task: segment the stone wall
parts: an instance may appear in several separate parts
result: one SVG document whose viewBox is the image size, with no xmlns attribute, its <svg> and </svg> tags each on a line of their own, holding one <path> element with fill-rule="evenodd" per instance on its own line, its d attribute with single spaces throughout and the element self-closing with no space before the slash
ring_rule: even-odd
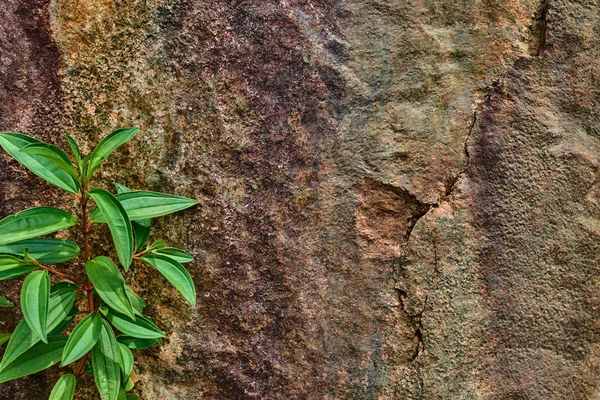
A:
<svg viewBox="0 0 600 400">
<path fill-rule="evenodd" d="M 199 291 L 198 306 L 194 310 L 156 273 L 136 264 L 127 276 L 150 303 L 148 311 L 170 335 L 163 347 L 137 353 L 138 395 L 151 399 L 597 399 L 600 368 L 600 185 L 597 180 L 600 149 L 600 4 L 589 0 L 6 0 L 0 6 L 0 130 L 20 131 L 65 147 L 64 132 L 74 136 L 87 150 L 114 127 L 140 126 L 138 137 L 112 157 L 95 183 L 106 188 L 114 179 L 133 188 L 170 192 L 199 199 L 199 207 L 157 222 L 155 237 L 188 249 L 198 260 L 189 268 Z M 68 198 L 0 155 L 0 217 L 35 204 L 65 205 Z M 60 371 L 55 370 L 0 386 L 2 399 L 46 398 Z M 2 329 L 14 327 L 17 311 L 1 311 Z M 3 282 L 0 290 L 18 300 L 16 286 Z M 106 232 L 96 229 L 98 254 Z M 97 398 L 92 389 L 81 398 Z"/>
</svg>

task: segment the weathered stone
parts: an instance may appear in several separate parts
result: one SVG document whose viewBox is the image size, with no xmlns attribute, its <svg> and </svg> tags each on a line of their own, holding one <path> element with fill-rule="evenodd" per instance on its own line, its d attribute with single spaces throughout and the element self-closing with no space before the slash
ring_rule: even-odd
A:
<svg viewBox="0 0 600 400">
<path fill-rule="evenodd" d="M 597 397 L 598 309 L 598 182 L 598 47 L 599 6 L 592 1 L 493 1 L 283 0 L 279 1 L 153 0 L 6 0 L 0 7 L 0 97 L 0 129 L 20 131 L 63 146 L 63 132 L 73 135 L 87 149 L 115 127 L 140 126 L 140 135 L 114 155 L 96 182 L 105 187 L 115 180 L 134 188 L 172 192 L 200 199 L 199 207 L 156 222 L 156 237 L 189 250 L 198 260 L 189 267 L 200 293 L 197 308 L 190 311 L 181 297 L 156 273 L 136 264 L 127 276 L 149 301 L 149 312 L 170 335 L 164 347 L 137 353 L 138 392 L 145 398 L 199 399 L 276 398 L 502 399 L 506 398 L 589 399 Z M 2 155 L 0 159 L 0 217 L 29 206 L 41 204 L 63 205 L 68 199 Z M 55 370 L 0 387 L 1 398 L 44 398 L 60 372 Z M 2 310 L 2 330 L 13 327 L 18 312 Z M 107 244 L 102 230 L 95 230 L 95 255 Z M 18 286 L 3 283 L 0 290 L 18 300 Z M 93 387 L 80 398 L 95 398 Z"/>
</svg>

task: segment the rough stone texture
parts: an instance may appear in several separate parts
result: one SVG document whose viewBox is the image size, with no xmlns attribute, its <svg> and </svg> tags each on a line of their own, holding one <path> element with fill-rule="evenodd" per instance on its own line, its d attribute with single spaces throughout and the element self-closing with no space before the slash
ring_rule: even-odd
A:
<svg viewBox="0 0 600 400">
<path fill-rule="evenodd" d="M 164 347 L 138 353 L 136 392 L 148 399 L 344 398 L 381 399 L 597 399 L 600 341 L 599 217 L 599 54 L 600 8 L 594 1 L 404 0 L 244 0 L 5 0 L 0 6 L 0 129 L 21 131 L 64 146 L 62 133 L 70 133 L 88 149 L 112 128 L 139 125 L 141 133 L 113 157 L 96 183 L 107 188 L 112 179 L 136 188 L 173 192 L 200 199 L 200 207 L 158 222 L 155 236 L 190 250 L 199 260 L 189 267 L 199 291 L 199 304 L 193 312 L 161 277 L 138 264 L 127 275 L 150 302 L 149 312 L 170 335 Z M 0 160 L 0 216 L 36 204 L 64 204 L 65 198 L 3 156 Z M 42 398 L 50 391 L 57 370 L 0 386 L 1 398 Z M 15 325 L 16 311 L 1 311 L 3 330 Z M 0 289 L 17 300 L 17 286 L 4 283 Z M 103 232 L 98 230 L 96 253 L 101 249 Z M 91 389 L 80 398 L 96 398 Z"/>
</svg>

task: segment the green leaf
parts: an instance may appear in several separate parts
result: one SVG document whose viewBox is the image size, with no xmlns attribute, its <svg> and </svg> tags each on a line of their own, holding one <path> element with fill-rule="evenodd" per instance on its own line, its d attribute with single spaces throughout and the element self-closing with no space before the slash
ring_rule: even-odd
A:
<svg viewBox="0 0 600 400">
<path fill-rule="evenodd" d="M 0 297 L 0 307 L 9 307 L 11 308 L 15 306 L 13 303 L 8 300 L 4 298 Z"/>
<path fill-rule="evenodd" d="M 51 330 L 48 334 L 53 336 L 56 335 L 62 334 L 63 332 L 74 320 L 79 311 L 79 309 L 74 305 L 67 315 L 55 328 Z"/>
<path fill-rule="evenodd" d="M 125 186 L 121 184 L 115 182 L 114 184 L 117 192 L 117 194 L 128 192 L 131 192 L 132 190 Z"/>
<path fill-rule="evenodd" d="M 150 219 L 146 219 L 142 220 L 136 221 L 131 221 L 135 240 L 136 245 L 135 248 L 136 251 L 141 249 L 147 241 L 149 237 L 151 225 Z M 125 186 L 115 182 L 115 186 L 118 194 L 127 192 L 131 192 L 131 190 Z"/>
<path fill-rule="evenodd" d="M 82 177 L 85 176 L 85 166 L 82 160 L 81 152 L 78 145 L 72 137 L 66 134 L 66 138 L 70 147 L 76 163 L 79 173 L 80 176 L 78 180 L 81 181 Z"/>
<path fill-rule="evenodd" d="M 134 386 L 134 383 L 131 378 L 128 377 L 124 383 L 123 386 L 123 391 L 126 392 L 132 390 Z M 126 398 L 124 395 L 124 400 L 126 400 Z"/>
<path fill-rule="evenodd" d="M 85 365 L 84 369 L 87 375 L 94 376 L 93 369 L 91 361 L 88 361 Z"/>
<path fill-rule="evenodd" d="M 12 334 L 10 333 L 0 333 L 0 346 L 7 342 L 10 338 Z"/>
<path fill-rule="evenodd" d="M 75 258 L 79 255 L 80 249 L 76 244 L 70 241 L 59 239 L 54 239 L 38 238 L 24 240 L 8 244 L 0 247 L 0 253 L 4 253 L 21 256 L 24 254 L 24 250 L 28 248 L 28 256 L 43 264 L 58 264 Z"/>
<path fill-rule="evenodd" d="M 129 336 L 144 339 L 156 339 L 161 337 L 165 337 L 165 333 L 158 328 L 152 321 L 143 316 L 139 316 L 134 320 L 122 314 L 113 311 L 109 311 L 106 317 L 113 326 L 121 332 Z"/>
<path fill-rule="evenodd" d="M 137 315 L 141 315 L 141 314 L 146 306 L 146 305 L 142 298 L 133 292 L 132 288 L 126 285 L 125 286 L 126 292 L 129 299 L 134 309 L 134 313 Z"/>
<path fill-rule="evenodd" d="M 160 254 L 168 257 L 182 264 L 187 263 L 194 261 L 194 257 L 193 257 L 188 253 L 182 250 L 175 248 L 169 247 L 165 247 L 167 248 L 160 249 L 155 252 L 156 254 Z"/>
<path fill-rule="evenodd" d="M 34 345 L 40 341 L 39 336 L 32 331 L 23 318 L 15 328 L 12 334 L 0 364 L 0 373 L 4 367 L 29 349 Z"/>
<path fill-rule="evenodd" d="M 69 364 L 79 359 L 94 347 L 100 335 L 102 327 L 102 318 L 98 312 L 93 312 L 88 315 L 78 323 L 71 334 L 63 351 L 61 367 Z"/>
<path fill-rule="evenodd" d="M 21 267 L 26 265 L 30 265 L 30 263 L 26 262 L 19 258 L 11 255 L 0 254 L 0 270 L 9 270 L 14 268 Z"/>
<path fill-rule="evenodd" d="M 74 292 L 78 290 L 79 286 L 73 283 L 65 281 L 51 285 L 51 291 L 50 289 L 51 296 L 55 293 L 64 291 L 69 292 Z"/>
<path fill-rule="evenodd" d="M 75 141 L 70 135 L 66 135 L 66 138 L 69 145 L 71 149 L 73 155 L 78 165 L 79 166 L 80 166 L 82 158 L 81 157 L 81 152 L 79 148 L 79 147 Z"/>
<path fill-rule="evenodd" d="M 31 156 L 39 156 L 44 158 L 63 170 L 73 177 L 76 183 L 79 177 L 71 161 L 65 152 L 57 146 L 51 144 L 41 143 L 33 143 L 26 146 L 20 151 Z M 77 189 L 79 189 L 79 185 L 77 183 Z"/>
<path fill-rule="evenodd" d="M 167 256 L 156 254 L 150 254 L 139 257 L 144 261 L 148 263 L 158 270 L 175 288 L 179 290 L 182 295 L 190 302 L 194 308 L 196 304 L 196 293 L 193 281 L 189 273 L 181 264 Z"/>
<path fill-rule="evenodd" d="M 16 257 L 9 255 L 0 254 L 0 281 L 17 277 L 28 273 L 38 268 L 29 263 L 22 260 Z"/>
<path fill-rule="evenodd" d="M 40 341 L 40 337 L 32 331 L 27 322 L 23 319 L 16 326 L 5 351 L 0 366 L 0 372 L 7 365 Z M 76 295 L 74 291 L 68 288 L 65 288 L 54 292 L 50 294 L 48 317 L 47 320 L 47 331 L 51 332 L 70 314 L 70 310 L 72 310 Z"/>
<path fill-rule="evenodd" d="M 32 271 L 36 270 L 36 266 L 31 266 L 17 267 L 19 268 L 3 269 L 2 265 L 1 267 L 0 265 L 0 281 L 10 279 L 24 275 Z"/>
<path fill-rule="evenodd" d="M 32 347 L 9 364 L 4 367 L 0 373 L 0 383 L 2 383 L 28 375 L 35 373 L 50 367 L 60 361 L 63 348 L 67 340 L 65 336 L 48 337 L 48 343 L 39 343 Z"/>
<path fill-rule="evenodd" d="M 126 335 L 119 335 L 117 339 L 119 343 L 121 343 L 131 349 L 137 350 L 141 350 L 149 348 L 158 343 L 161 343 L 160 339 L 144 339 L 136 338 Z"/>
<path fill-rule="evenodd" d="M 138 132 L 138 128 L 122 128 L 114 131 L 102 139 L 91 154 L 88 169 L 86 175 L 86 181 L 89 181 L 93 173 L 106 158 L 117 148 L 132 138 Z"/>
<path fill-rule="evenodd" d="M 27 154 L 21 151 L 25 147 L 34 143 L 43 143 L 35 139 L 26 135 L 10 132 L 0 132 L 0 144 L 6 152 L 35 174 L 52 184 L 71 193 L 78 193 L 78 185 L 75 179 L 61 168 L 57 167 L 54 163 L 41 156 Z"/>
<path fill-rule="evenodd" d="M 120 203 L 112 194 L 102 189 L 93 189 L 90 193 L 90 195 L 96 203 L 101 212 L 108 224 L 116 249 L 118 257 L 124 269 L 127 271 L 131 263 L 134 249 L 133 235 L 130 221 L 125 211 Z"/>
<path fill-rule="evenodd" d="M 103 400 L 116 400 L 120 389 L 120 383 L 119 350 L 115 336 L 110 326 L 106 321 L 102 320 L 102 330 L 98 341 L 92 350 L 92 362 L 95 381 Z"/>
<path fill-rule="evenodd" d="M 71 374 L 66 374 L 60 377 L 55 385 L 50 395 L 49 400 L 72 400 L 74 395 L 76 384 L 76 377 Z"/>
<path fill-rule="evenodd" d="M 120 359 L 120 366 L 123 380 L 126 380 L 132 372 L 134 364 L 134 358 L 133 354 L 129 348 L 125 345 L 121 343 L 118 343 L 119 352 L 120 356 L 119 361 Z"/>
<path fill-rule="evenodd" d="M 126 400 L 140 400 L 140 398 L 135 394 L 126 394 Z"/>
<path fill-rule="evenodd" d="M 62 210 L 50 207 L 34 207 L 9 216 L 0 221 L 0 245 L 8 244 L 54 232 L 75 225 L 77 221 L 72 215 Z"/>
<path fill-rule="evenodd" d="M 31 329 L 40 337 L 42 341 L 47 342 L 47 332 L 46 334 L 50 288 L 50 279 L 47 271 L 40 270 L 31 273 L 24 281 L 21 292 L 21 305 L 24 318 Z"/>
<path fill-rule="evenodd" d="M 197 200 L 175 195 L 161 193 L 148 191 L 132 191 L 115 195 L 117 199 L 121 204 L 128 214 L 130 220 L 137 221 L 162 216 L 185 209 L 198 204 Z M 106 222 L 105 218 L 100 211 L 94 210 L 91 215 L 91 219 L 95 222 Z"/>
<path fill-rule="evenodd" d="M 88 154 L 82 158 L 82 169 L 80 170 L 83 178 L 82 179 L 86 176 L 82 175 L 86 172 L 89 165 L 89 161 L 92 155 L 91 153 L 89 154 Z"/>
<path fill-rule="evenodd" d="M 152 252 L 156 250 L 159 250 L 165 247 L 165 243 L 161 240 L 158 240 L 156 241 L 147 247 L 146 252 Z"/>
<path fill-rule="evenodd" d="M 135 248 L 138 252 L 147 242 L 149 238 L 151 227 L 151 223 L 150 219 L 146 219 L 138 221 L 131 221 L 134 234 L 135 242 Z"/>
<path fill-rule="evenodd" d="M 117 311 L 127 315 L 133 319 L 135 319 L 133 308 L 126 293 L 124 279 L 114 263 L 106 257 L 101 256 L 89 261 L 86 264 L 86 271 L 98 294 L 106 304 Z"/>
</svg>

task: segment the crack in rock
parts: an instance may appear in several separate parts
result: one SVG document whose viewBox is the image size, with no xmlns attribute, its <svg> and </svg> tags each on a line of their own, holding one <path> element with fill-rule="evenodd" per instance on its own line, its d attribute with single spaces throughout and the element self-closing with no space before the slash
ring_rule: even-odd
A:
<svg viewBox="0 0 600 400">
<path fill-rule="evenodd" d="M 474 109 L 472 120 L 468 130 L 463 144 L 465 157 L 463 166 L 447 186 L 444 193 L 436 203 L 430 204 L 419 202 L 422 207 L 427 208 L 421 212 L 413 214 L 411 224 L 409 224 L 405 238 L 407 244 L 414 228 L 420 220 L 432 210 L 440 207 L 442 203 L 452 196 L 456 189 L 458 183 L 467 171 L 471 163 L 469 148 L 469 144 L 478 120 L 478 111 L 480 107 L 488 102 L 497 88 L 501 87 L 502 83 L 502 79 L 498 79 L 493 82 L 489 91 L 482 101 L 476 103 Z M 423 349 L 423 330 L 422 318 L 427 306 L 428 296 L 426 296 L 422 306 L 418 312 L 411 311 L 410 300 L 407 292 L 397 286 L 396 289 L 399 303 L 402 309 L 410 319 L 414 329 L 414 335 L 413 339 L 415 347 L 410 359 L 416 360 Z M 434 270 L 439 274 L 437 250 L 437 243 L 434 247 Z M 416 201 L 416 197 L 405 191 L 404 195 L 410 195 Z"/>
<path fill-rule="evenodd" d="M 542 7 L 540 15 L 541 25 L 541 29 L 539 41 L 539 45 L 535 56 L 543 57 L 546 44 L 546 39 L 548 19 L 549 6 L 550 0 L 543 0 Z"/>
<path fill-rule="evenodd" d="M 423 349 L 423 335 L 422 316 L 426 306 L 426 299 L 421 310 L 416 313 L 411 313 L 410 308 L 405 304 L 408 300 L 408 296 L 407 292 L 401 289 L 396 288 L 398 295 L 398 299 L 402 310 L 406 313 L 415 329 L 414 334 L 413 340 L 415 347 L 411 357 L 412 360 L 415 360 Z"/>
</svg>

